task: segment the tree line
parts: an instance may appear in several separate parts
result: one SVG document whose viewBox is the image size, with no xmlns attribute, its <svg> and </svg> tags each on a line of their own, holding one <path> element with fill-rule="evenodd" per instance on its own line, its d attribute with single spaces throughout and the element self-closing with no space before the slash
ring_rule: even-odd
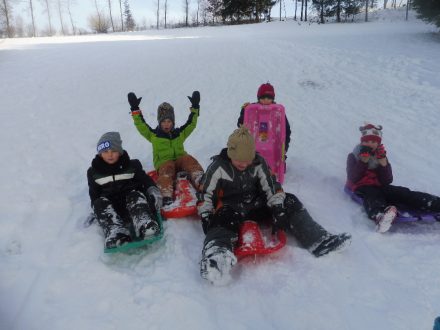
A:
<svg viewBox="0 0 440 330">
<path fill-rule="evenodd" d="M 73 14 L 73 9 L 77 4 L 77 0 L 0 0 L 0 37 L 21 37 L 52 36 L 58 33 L 62 35 L 68 35 L 87 34 L 89 32 L 83 28 L 79 28 L 75 22 L 75 18 Z M 125 31 L 132 31 L 135 27 L 135 23 L 130 8 L 128 0 L 88 0 L 93 2 L 93 6 L 95 11 L 88 16 L 88 24 L 92 31 L 97 33 Z M 46 19 L 38 26 L 35 16 L 37 8 L 41 11 L 42 17 Z M 25 23 L 21 15 L 14 15 L 18 12 L 23 11 L 23 6 L 29 17 L 29 22 Z M 56 30 L 55 25 L 59 25 L 59 31 Z M 115 7 L 119 8 L 116 12 L 112 10 Z"/>
<path fill-rule="evenodd" d="M 286 6 L 294 10 L 294 20 L 309 21 L 308 15 L 311 11 L 320 23 L 324 23 L 331 19 L 337 22 L 351 20 L 361 12 L 365 12 L 365 20 L 368 21 L 368 11 L 377 6 L 377 0 L 231 0 L 181 0 L 184 15 L 182 21 L 175 23 L 170 23 L 168 19 L 168 0 L 153 0 L 155 4 L 155 24 L 149 28 L 193 26 L 216 24 L 239 24 L 266 21 L 270 21 L 272 9 L 279 5 L 279 17 L 281 21 L 283 9 L 286 18 Z M 51 36 L 56 34 L 69 35 L 84 34 L 89 32 L 76 26 L 72 8 L 77 5 L 77 0 L 0 0 L 0 37 L 20 37 Z M 88 26 L 95 33 L 102 33 L 141 30 L 148 28 L 145 20 L 140 23 L 135 22 L 128 0 L 87 0 L 93 3 L 94 12 L 88 16 Z M 383 0 L 384 9 L 389 5 L 395 8 L 404 4 L 407 9 L 411 6 L 416 9 L 420 18 L 434 23 L 440 27 L 440 0 Z M 25 23 L 20 15 L 15 15 L 18 7 L 25 5 L 31 22 Z M 46 20 L 43 26 L 38 27 L 35 18 L 35 11 L 38 6 Z M 55 29 L 54 24 L 59 25 L 59 31 Z M 190 13 L 190 1 L 192 10 Z"/>
</svg>

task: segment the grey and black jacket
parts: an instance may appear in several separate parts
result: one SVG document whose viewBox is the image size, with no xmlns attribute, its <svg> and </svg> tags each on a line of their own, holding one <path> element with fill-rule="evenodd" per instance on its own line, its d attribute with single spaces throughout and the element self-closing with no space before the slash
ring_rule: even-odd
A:
<svg viewBox="0 0 440 330">
<path fill-rule="evenodd" d="M 148 188 L 156 186 L 153 180 L 145 173 L 139 160 L 135 159 L 131 160 L 127 152 L 125 151 L 116 163 L 111 165 L 106 163 L 98 154 L 93 160 L 91 166 L 87 172 L 90 199 L 92 207 L 97 198 L 104 197 L 109 199 L 117 210 L 125 210 L 126 196 L 131 191 L 136 190 L 141 192 L 148 196 Z"/>
<path fill-rule="evenodd" d="M 213 161 L 202 178 L 201 183 L 201 190 L 199 196 L 199 204 L 198 211 L 199 215 L 206 213 L 215 213 L 215 210 L 227 205 L 231 207 L 243 216 L 247 215 L 252 211 L 266 206 L 270 207 L 284 203 L 285 195 L 280 184 L 272 173 L 264 158 L 257 153 L 252 163 L 246 170 L 242 171 L 237 170 L 232 164 L 227 155 L 227 150 L 225 147 L 219 155 L 212 157 Z"/>
</svg>

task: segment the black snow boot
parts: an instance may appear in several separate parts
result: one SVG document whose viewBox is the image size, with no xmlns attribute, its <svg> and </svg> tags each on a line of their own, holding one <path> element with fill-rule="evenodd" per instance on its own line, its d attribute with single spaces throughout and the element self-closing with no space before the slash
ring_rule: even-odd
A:
<svg viewBox="0 0 440 330">
<path fill-rule="evenodd" d="M 99 224 L 102 228 L 104 232 L 105 240 L 105 248 L 109 249 L 117 247 L 132 241 L 129 231 L 125 226 L 123 221 L 114 209 L 111 203 L 107 198 L 102 197 L 95 200 L 93 206 L 94 212 L 97 220 Z"/>
<path fill-rule="evenodd" d="M 147 199 L 144 194 L 138 191 L 131 191 L 127 196 L 127 209 L 132 220 L 136 236 L 141 239 L 147 239 L 159 233 L 160 228 L 158 223 L 155 218 L 152 214 L 151 210 L 153 210 L 155 206 L 150 206 Z"/>
<path fill-rule="evenodd" d="M 132 241 L 131 236 L 124 231 L 125 232 L 115 231 L 116 230 L 114 229 L 119 230 L 119 228 L 113 228 L 107 236 L 106 234 L 105 244 L 105 248 L 108 249 L 115 248 L 120 246 L 126 243 L 128 243 Z"/>
<path fill-rule="evenodd" d="M 231 273 L 232 267 L 237 263 L 237 259 L 232 251 L 233 247 L 233 242 L 237 240 L 237 235 L 231 231 L 221 227 L 217 227 L 210 229 L 207 235 L 202 253 L 202 258 L 200 264 L 200 276 L 215 285 L 227 285 L 231 280 L 230 271 Z"/>
<path fill-rule="evenodd" d="M 319 224 L 313 220 L 313 219 L 296 196 L 288 193 L 286 195 L 285 204 L 289 218 L 289 230 L 304 248 L 308 249 L 311 253 L 318 257 L 326 254 L 332 251 L 340 250 L 349 244 L 351 236 L 349 234 L 345 233 L 338 235 L 331 235 Z"/>
<path fill-rule="evenodd" d="M 317 246 L 312 248 L 311 251 L 316 257 L 319 257 L 327 254 L 331 252 L 340 251 L 347 247 L 351 242 L 351 235 L 347 233 L 343 233 L 336 235 L 329 235 L 322 240 Z"/>
<path fill-rule="evenodd" d="M 163 197 L 162 202 L 163 207 L 165 207 L 171 205 L 173 202 L 173 198 L 171 197 Z"/>
</svg>

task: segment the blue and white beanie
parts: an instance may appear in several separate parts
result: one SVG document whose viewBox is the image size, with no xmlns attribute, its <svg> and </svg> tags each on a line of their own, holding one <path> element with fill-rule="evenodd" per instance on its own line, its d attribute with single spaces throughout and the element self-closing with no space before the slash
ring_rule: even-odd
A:
<svg viewBox="0 0 440 330">
<path fill-rule="evenodd" d="M 123 154 L 122 141 L 119 132 L 108 132 L 103 135 L 102 135 L 97 144 L 97 153 L 100 154 L 105 151 L 110 150 L 112 150 L 118 152 L 122 155 Z"/>
</svg>

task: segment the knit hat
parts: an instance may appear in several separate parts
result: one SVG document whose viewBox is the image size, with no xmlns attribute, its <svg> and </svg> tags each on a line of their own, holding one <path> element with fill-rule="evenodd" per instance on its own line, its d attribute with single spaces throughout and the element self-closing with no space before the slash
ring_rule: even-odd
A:
<svg viewBox="0 0 440 330">
<path fill-rule="evenodd" d="M 361 142 L 374 141 L 380 144 L 382 139 L 382 126 L 380 125 L 375 126 L 375 125 L 367 123 L 363 126 L 362 126 L 358 129 L 360 130 L 362 135 L 361 138 Z"/>
<path fill-rule="evenodd" d="M 122 141 L 119 132 L 108 132 L 103 135 L 102 135 L 97 144 L 97 153 L 100 154 L 105 151 L 110 150 L 118 152 L 123 155 Z"/>
<path fill-rule="evenodd" d="M 227 144 L 227 154 L 230 159 L 240 161 L 252 161 L 255 157 L 255 143 L 253 138 L 249 131 L 245 126 L 242 125 L 237 129 L 229 136 Z"/>
<path fill-rule="evenodd" d="M 269 83 L 265 83 L 260 86 L 257 93 L 257 98 L 259 99 L 263 97 L 264 96 L 268 96 L 272 98 L 273 99 L 275 99 L 275 94 L 274 87 Z"/>
<path fill-rule="evenodd" d="M 158 106 L 157 119 L 159 123 L 160 124 L 163 120 L 168 119 L 170 119 L 173 123 L 173 125 L 175 121 L 174 110 L 173 106 L 166 102 L 164 102 Z"/>
</svg>

